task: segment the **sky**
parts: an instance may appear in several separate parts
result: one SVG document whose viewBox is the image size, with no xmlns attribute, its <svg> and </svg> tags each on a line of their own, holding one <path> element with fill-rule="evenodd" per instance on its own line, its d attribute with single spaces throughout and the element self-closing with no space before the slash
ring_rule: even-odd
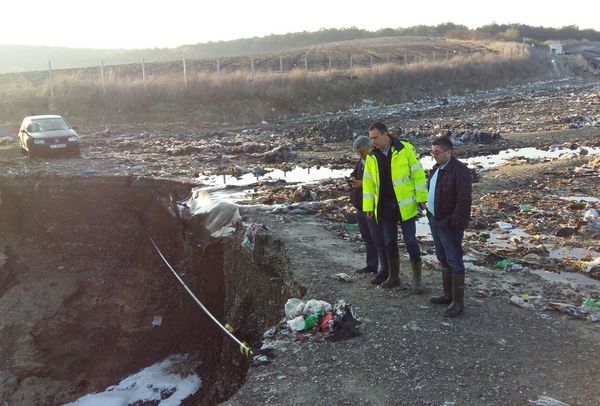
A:
<svg viewBox="0 0 600 406">
<path fill-rule="evenodd" d="M 313 31 L 322 28 L 341 28 L 354 26 L 370 30 L 418 25 L 435 25 L 447 22 L 462 24 L 472 28 L 491 23 L 521 23 L 535 26 L 558 27 L 569 25 L 600 30 L 600 0 L 571 0 L 558 6 L 546 1 L 530 0 L 473 1 L 469 0 L 415 1 L 383 0 L 304 0 L 300 1 L 272 0 L 158 0 L 133 1 L 123 0 L 3 0 L 0 4 L 0 45 L 39 45 L 87 48 L 123 49 L 176 47 L 181 45 L 303 31 Z"/>
</svg>

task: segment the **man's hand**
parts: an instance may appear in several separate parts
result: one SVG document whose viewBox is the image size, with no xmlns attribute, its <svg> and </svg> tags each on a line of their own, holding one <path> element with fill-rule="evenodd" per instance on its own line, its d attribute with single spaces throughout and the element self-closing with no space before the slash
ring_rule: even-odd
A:
<svg viewBox="0 0 600 406">
<path fill-rule="evenodd" d="M 425 202 L 422 202 L 418 203 L 418 206 L 420 210 L 426 210 L 427 208 L 427 203 Z"/>
<path fill-rule="evenodd" d="M 349 182 L 351 186 L 351 187 L 356 188 L 361 188 L 362 186 L 362 180 L 358 180 L 350 177 Z"/>
<path fill-rule="evenodd" d="M 365 212 L 365 213 L 368 219 L 372 219 L 373 217 L 373 213 L 372 211 L 369 211 Z"/>
</svg>

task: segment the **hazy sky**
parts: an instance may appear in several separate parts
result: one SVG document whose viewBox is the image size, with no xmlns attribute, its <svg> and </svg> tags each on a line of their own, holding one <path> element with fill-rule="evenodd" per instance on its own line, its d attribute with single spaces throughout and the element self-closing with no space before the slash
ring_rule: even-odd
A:
<svg viewBox="0 0 600 406">
<path fill-rule="evenodd" d="M 0 44 L 43 45 L 94 48 L 139 48 L 174 47 L 185 44 L 259 36 L 325 28 L 338 28 L 354 26 L 371 30 L 389 27 L 395 28 L 421 24 L 434 25 L 445 22 L 463 24 L 472 28 L 493 22 L 502 23 L 519 23 L 557 27 L 571 25 L 600 30 L 600 0 L 558 2 L 517 0 L 472 1 L 468 0 L 417 1 L 397 0 L 388 1 L 374 0 L 323 0 L 279 1 L 263 0 L 217 0 L 213 1 L 197 0 L 148 0 L 144 1 L 118 0 L 0 0 Z"/>
</svg>

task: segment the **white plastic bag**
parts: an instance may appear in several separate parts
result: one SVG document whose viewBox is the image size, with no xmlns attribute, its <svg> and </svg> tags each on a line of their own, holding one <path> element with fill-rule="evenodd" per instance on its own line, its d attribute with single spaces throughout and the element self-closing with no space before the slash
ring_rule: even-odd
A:
<svg viewBox="0 0 600 406">
<path fill-rule="evenodd" d="M 321 311 L 325 313 L 329 312 L 332 308 L 331 304 L 327 302 L 320 300 L 310 299 L 312 300 L 307 301 L 304 307 L 302 314 L 307 315 L 311 314 L 315 314 Z"/>
<path fill-rule="evenodd" d="M 295 298 L 289 298 L 285 305 L 285 313 L 288 320 L 294 319 L 298 316 L 302 315 L 305 304 L 301 299 Z"/>
</svg>

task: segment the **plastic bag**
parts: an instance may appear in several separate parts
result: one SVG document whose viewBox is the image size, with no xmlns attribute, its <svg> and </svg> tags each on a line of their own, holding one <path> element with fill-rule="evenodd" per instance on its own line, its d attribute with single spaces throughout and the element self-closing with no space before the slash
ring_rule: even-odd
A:
<svg viewBox="0 0 600 406">
<path fill-rule="evenodd" d="M 289 298 L 285 305 L 285 313 L 288 320 L 294 319 L 296 317 L 302 315 L 303 310 L 306 303 L 300 299 L 296 298 Z"/>
<path fill-rule="evenodd" d="M 304 308 L 302 312 L 305 315 L 321 313 L 323 314 L 331 311 L 332 307 L 330 303 L 320 300 L 311 299 L 304 304 Z"/>
</svg>

